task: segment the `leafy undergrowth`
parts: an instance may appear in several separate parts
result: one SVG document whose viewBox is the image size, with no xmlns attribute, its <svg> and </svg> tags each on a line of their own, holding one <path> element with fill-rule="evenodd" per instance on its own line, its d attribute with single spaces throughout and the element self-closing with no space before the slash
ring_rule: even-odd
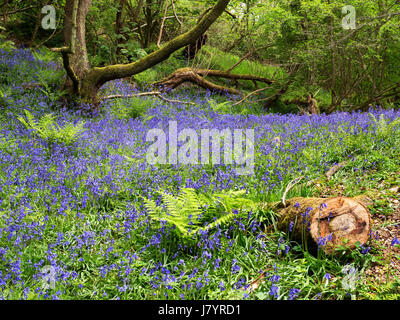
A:
<svg viewBox="0 0 400 320">
<path fill-rule="evenodd" d="M 258 210 L 258 203 L 279 200 L 289 182 L 299 176 L 318 183 L 297 185 L 286 196 L 339 195 L 353 196 L 373 190 L 386 190 L 398 185 L 400 133 L 398 125 L 386 126 L 400 117 L 400 111 L 371 109 L 369 113 L 335 113 L 330 115 L 310 116 L 271 114 L 221 114 L 209 101 L 213 98 L 210 93 L 197 94 L 187 91 L 176 92 L 176 100 L 192 100 L 196 105 L 169 104 L 150 97 L 142 99 L 138 112 L 135 100 L 109 101 L 102 105 L 102 113 L 96 117 L 82 119 L 81 111 L 67 111 L 51 96 L 39 90 L 24 90 L 22 84 L 29 80 L 36 81 L 35 74 L 58 70 L 58 66 L 37 61 L 28 51 L 7 52 L 0 51 L 0 68 L 13 75 L 13 82 L 0 77 L 0 89 L 7 93 L 2 96 L 0 156 L 0 295 L 5 299 L 348 299 L 399 299 L 398 270 L 392 265 L 398 263 L 397 227 L 389 221 L 399 211 L 392 206 L 399 192 L 389 191 L 370 208 L 374 217 L 387 217 L 377 224 L 369 242 L 348 254 L 342 253 L 331 257 L 325 256 L 321 250 L 309 252 L 292 239 L 291 234 L 274 230 L 275 213 Z M 170 121 L 176 121 L 179 129 L 255 129 L 255 166 L 253 175 L 239 175 L 234 165 L 149 165 L 146 161 L 146 153 L 151 143 L 146 141 L 146 133 L 154 127 L 168 132 Z M 51 119 L 54 128 L 83 128 L 70 145 L 51 136 L 37 134 L 32 126 L 23 125 L 24 109 L 30 114 L 32 123 L 40 123 L 40 119 Z M 116 81 L 103 89 L 109 92 L 128 94 L 133 90 L 123 82 Z M 335 164 L 346 160 L 348 164 L 327 181 L 324 173 Z M 202 201 L 186 203 L 180 194 L 193 189 Z M 383 267 L 384 280 L 370 276 L 378 264 Z M 183 207 L 197 202 L 196 221 Z M 385 242 L 380 242 L 375 235 L 389 227 Z M 197 233 L 188 231 L 191 225 L 196 226 Z M 179 224 L 187 235 L 176 231 Z M 376 122 L 382 115 L 385 122 Z"/>
</svg>

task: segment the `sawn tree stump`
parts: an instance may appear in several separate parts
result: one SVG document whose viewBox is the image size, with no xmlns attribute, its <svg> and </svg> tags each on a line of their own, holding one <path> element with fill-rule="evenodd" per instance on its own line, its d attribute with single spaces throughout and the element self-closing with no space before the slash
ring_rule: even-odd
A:
<svg viewBox="0 0 400 320">
<path fill-rule="evenodd" d="M 277 211 L 279 215 L 277 226 L 279 230 L 291 232 L 293 238 L 300 240 L 307 241 L 311 240 L 327 253 L 332 254 L 337 247 L 342 246 L 348 249 L 355 249 L 356 243 L 365 244 L 369 237 L 371 224 L 369 211 L 364 197 L 353 198 L 339 197 L 334 198 L 293 198 L 286 201 L 286 205 L 283 209 L 281 204 L 275 206 L 274 211 Z"/>
</svg>

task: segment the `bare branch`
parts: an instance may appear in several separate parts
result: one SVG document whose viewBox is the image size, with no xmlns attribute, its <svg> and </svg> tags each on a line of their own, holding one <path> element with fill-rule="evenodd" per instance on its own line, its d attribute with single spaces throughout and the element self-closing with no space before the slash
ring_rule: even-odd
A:
<svg viewBox="0 0 400 320">
<path fill-rule="evenodd" d="M 195 103 L 185 101 L 175 100 L 171 100 L 166 98 L 161 95 L 161 92 L 157 91 L 152 91 L 154 92 L 147 92 L 135 94 L 127 95 L 112 95 L 106 96 L 101 98 L 101 100 L 106 100 L 124 98 L 142 97 L 145 96 L 155 96 L 164 101 L 170 103 L 178 103 L 182 104 L 195 105 Z"/>
<path fill-rule="evenodd" d="M 282 197 L 281 202 L 284 207 L 286 207 L 286 205 L 285 201 L 287 193 L 298 183 L 305 177 L 303 176 L 302 176 L 290 181 L 285 190 Z"/>
<path fill-rule="evenodd" d="M 164 14 L 161 23 L 160 31 L 157 43 L 157 47 L 160 48 L 160 45 L 162 37 L 164 25 L 166 18 L 167 12 L 169 5 L 169 0 L 166 0 Z"/>
</svg>

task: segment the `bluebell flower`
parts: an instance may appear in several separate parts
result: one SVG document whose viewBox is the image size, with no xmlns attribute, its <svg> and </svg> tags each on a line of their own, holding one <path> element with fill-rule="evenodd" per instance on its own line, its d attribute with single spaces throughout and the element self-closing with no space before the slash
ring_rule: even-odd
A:
<svg viewBox="0 0 400 320">
<path fill-rule="evenodd" d="M 295 300 L 298 296 L 299 292 L 300 294 L 300 289 L 294 288 L 293 288 L 289 290 L 289 293 L 288 300 Z"/>
<path fill-rule="evenodd" d="M 400 241 L 397 237 L 392 240 L 391 245 L 392 247 L 396 245 L 400 244 Z"/>
</svg>

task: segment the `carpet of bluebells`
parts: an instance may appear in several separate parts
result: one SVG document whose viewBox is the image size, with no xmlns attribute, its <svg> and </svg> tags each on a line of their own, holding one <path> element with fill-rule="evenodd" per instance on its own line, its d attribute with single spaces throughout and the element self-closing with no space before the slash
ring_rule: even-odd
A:
<svg viewBox="0 0 400 320">
<path fill-rule="evenodd" d="M 286 234 L 277 231 L 266 232 L 265 220 L 270 213 L 250 212 L 231 223 L 202 233 L 193 243 L 180 242 L 167 224 L 155 224 L 150 219 L 143 204 L 143 198 L 152 198 L 159 204 L 161 199 L 157 191 L 161 189 L 176 194 L 183 188 L 193 188 L 207 195 L 226 190 L 246 190 L 249 199 L 262 202 L 279 200 L 287 184 L 296 177 L 304 176 L 307 181 L 319 177 L 336 163 L 347 160 L 353 164 L 343 171 L 353 177 L 347 186 L 349 196 L 373 182 L 382 168 L 393 165 L 392 159 L 399 159 L 398 130 L 394 130 L 391 135 L 379 134 L 379 129 L 368 113 L 354 113 L 338 112 L 330 115 L 310 116 L 252 113 L 250 102 L 247 113 L 232 114 L 216 111 L 209 102 L 214 96 L 209 92 L 195 93 L 187 89 L 174 93 L 174 99 L 194 102 L 196 106 L 168 103 L 152 97 L 139 98 L 148 105 L 143 115 L 135 118 L 119 117 L 117 112 L 133 106 L 129 99 L 112 100 L 102 103 L 100 114 L 89 118 L 79 109 L 68 110 L 61 107 L 46 90 L 26 89 L 23 84 L 46 81 L 55 85 L 62 80 L 63 72 L 59 63 L 39 59 L 29 51 L 20 49 L 10 53 L 0 51 L 0 89 L 3 93 L 1 112 L 0 183 L 0 297 L 4 299 L 314 299 L 337 298 L 347 293 L 340 289 L 341 269 L 345 262 L 326 256 L 324 261 L 306 252 Z M 247 176 L 238 175 L 232 165 L 166 165 L 152 166 L 146 163 L 145 155 L 150 143 L 146 142 L 146 133 L 153 128 L 160 128 L 167 132 L 170 119 L 178 122 L 178 129 L 255 129 L 255 174 Z M 49 148 L 48 142 L 37 137 L 17 120 L 25 108 L 38 118 L 49 113 L 56 113 L 58 124 L 85 122 L 84 131 L 72 148 L 61 143 Z M 114 81 L 101 89 L 109 94 L 130 94 L 135 90 L 123 81 Z M 400 116 L 400 111 L 374 109 L 369 112 L 378 118 L 383 113 L 388 123 Z M 312 196 L 315 186 L 309 186 L 291 190 L 287 196 Z M 367 261 L 365 250 L 355 257 L 360 269 Z M 264 274 L 263 280 L 255 285 L 251 282 Z M 52 272 L 53 282 L 49 280 L 48 269 Z"/>
</svg>

